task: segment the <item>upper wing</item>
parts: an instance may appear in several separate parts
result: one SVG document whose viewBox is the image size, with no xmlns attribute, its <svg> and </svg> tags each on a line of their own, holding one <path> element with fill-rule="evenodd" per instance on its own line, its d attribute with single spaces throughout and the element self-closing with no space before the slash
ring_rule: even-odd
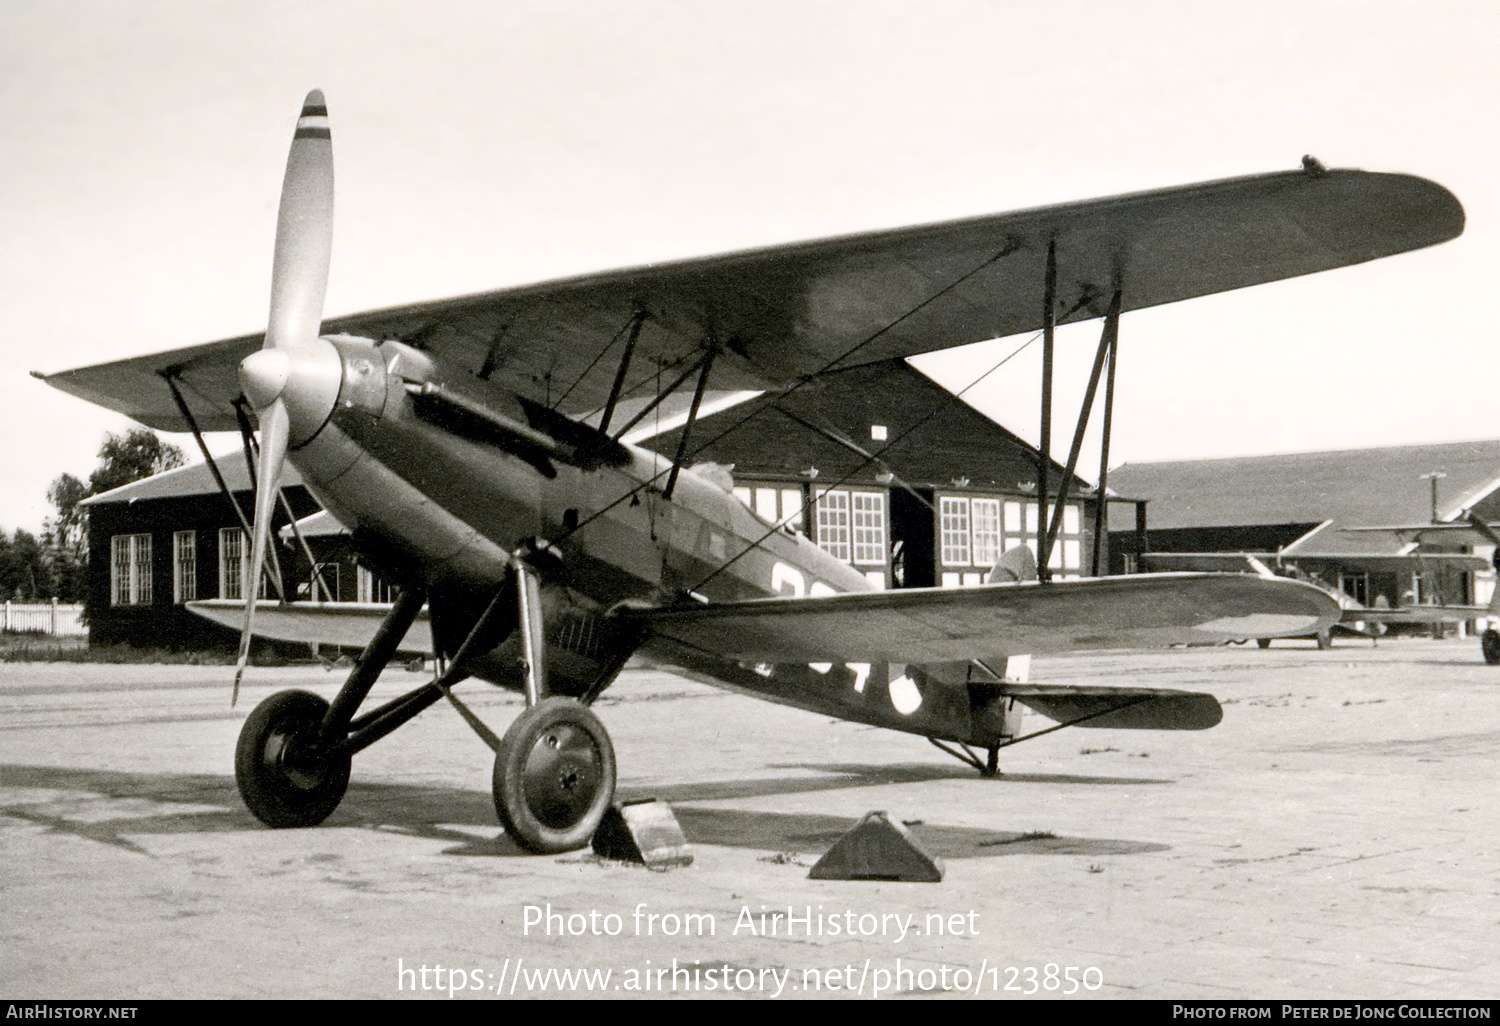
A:
<svg viewBox="0 0 1500 1026">
<path fill-rule="evenodd" d="M 1045 583 L 1030 582 L 961 589 L 913 589 L 800 598 L 776 598 L 638 612 L 648 630 L 671 640 L 737 660 L 763 662 L 862 662 L 937 663 L 1086 649 L 1151 647 L 1315 632 L 1339 622 L 1340 610 L 1334 599 L 1318 588 L 1295 581 L 1226 574 L 1160 574 Z"/>
<path fill-rule="evenodd" d="M 634 371 L 625 395 L 651 389 L 693 360 L 711 338 L 723 348 L 713 372 L 719 389 L 764 389 L 824 371 L 897 358 L 1037 329 L 1043 321 L 1043 281 L 1049 242 L 1057 243 L 1056 317 L 1059 324 L 1104 315 L 1116 279 L 1123 284 L 1122 309 L 1132 310 L 1367 261 L 1452 239 L 1464 229 L 1463 208 L 1448 190 L 1418 177 L 1347 170 L 1306 170 L 1246 177 L 917 227 L 896 229 L 599 274 L 455 299 L 329 319 L 323 332 L 407 341 L 518 393 L 578 415 L 602 406 L 614 378 L 615 360 L 598 358 L 644 314 Z M 46 376 L 48 383 L 162 430 L 187 428 L 161 375 L 173 371 L 202 427 L 232 429 L 237 364 L 262 343 L 254 336 Z"/>
</svg>

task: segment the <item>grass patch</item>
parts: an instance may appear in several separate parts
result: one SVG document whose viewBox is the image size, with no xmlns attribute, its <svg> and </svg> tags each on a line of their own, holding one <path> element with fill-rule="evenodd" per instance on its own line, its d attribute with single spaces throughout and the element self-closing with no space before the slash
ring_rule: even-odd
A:
<svg viewBox="0 0 1500 1026">
<path fill-rule="evenodd" d="M 37 633 L 0 633 L 0 663 L 31 662 L 56 663 L 140 664 L 233 665 L 235 656 L 226 652 L 173 650 L 161 648 L 138 648 L 124 644 L 90 647 L 86 638 L 53 636 Z"/>
</svg>

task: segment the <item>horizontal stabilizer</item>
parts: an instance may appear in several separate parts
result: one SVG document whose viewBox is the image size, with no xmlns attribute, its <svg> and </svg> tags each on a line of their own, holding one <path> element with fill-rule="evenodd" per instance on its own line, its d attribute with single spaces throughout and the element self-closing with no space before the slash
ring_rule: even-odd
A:
<svg viewBox="0 0 1500 1026">
<path fill-rule="evenodd" d="M 1023 685 L 1003 684 L 998 689 L 1000 693 L 1014 698 L 1036 712 L 1062 723 L 1071 723 L 1076 726 L 1114 729 L 1201 730 L 1213 727 L 1222 720 L 1222 710 L 1214 695 L 1174 690 L 1100 686 Z"/>
</svg>

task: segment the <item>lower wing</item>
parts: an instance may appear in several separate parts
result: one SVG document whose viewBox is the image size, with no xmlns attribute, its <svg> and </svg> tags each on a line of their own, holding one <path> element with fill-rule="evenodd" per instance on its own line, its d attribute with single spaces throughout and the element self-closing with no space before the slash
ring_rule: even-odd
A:
<svg viewBox="0 0 1500 1026">
<path fill-rule="evenodd" d="M 632 612 L 654 635 L 731 659 L 769 663 L 848 662 L 945 663 L 1037 653 L 1209 643 L 1317 632 L 1340 621 L 1339 603 L 1320 589 L 1300 582 L 1238 574 L 1149 574 L 1046 583 L 1031 582 L 956 589 L 911 589 L 798 598 L 773 598 Z"/>
</svg>

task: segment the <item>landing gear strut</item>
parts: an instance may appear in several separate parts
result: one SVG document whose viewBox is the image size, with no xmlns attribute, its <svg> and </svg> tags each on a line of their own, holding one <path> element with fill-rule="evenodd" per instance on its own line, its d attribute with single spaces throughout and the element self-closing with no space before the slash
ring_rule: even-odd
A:
<svg viewBox="0 0 1500 1026">
<path fill-rule="evenodd" d="M 538 578 L 533 568 L 518 558 L 515 569 L 517 621 L 525 666 L 526 709 L 513 723 L 495 749 L 493 791 L 496 810 L 508 836 L 525 849 L 538 853 L 555 853 L 587 846 L 614 797 L 616 769 L 613 747 L 602 723 L 583 703 L 570 698 L 548 697 L 545 673 L 545 645 Z"/>
</svg>

